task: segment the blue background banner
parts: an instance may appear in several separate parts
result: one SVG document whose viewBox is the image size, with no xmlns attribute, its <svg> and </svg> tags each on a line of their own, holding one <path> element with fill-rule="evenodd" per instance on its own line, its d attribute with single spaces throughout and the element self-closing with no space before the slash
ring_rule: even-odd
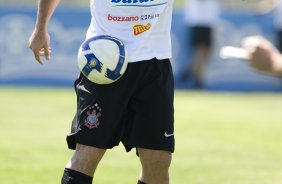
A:
<svg viewBox="0 0 282 184">
<path fill-rule="evenodd" d="M 77 49 L 84 40 L 86 31 L 90 20 L 90 14 L 88 9 L 58 9 L 55 13 L 49 25 L 49 30 L 51 37 L 52 56 L 50 61 L 46 61 L 44 65 L 40 65 L 34 60 L 33 55 L 28 46 L 28 39 L 33 30 L 36 16 L 36 9 L 27 9 L 0 7 L 0 84 L 40 86 L 62 86 L 71 87 L 79 71 L 76 65 Z M 210 90 L 245 91 L 282 91 L 282 80 L 277 78 L 259 74 L 249 67 L 247 62 L 236 59 L 222 60 L 218 54 L 221 47 L 228 45 L 235 46 L 240 46 L 242 38 L 251 35 L 258 34 L 262 34 L 272 41 L 275 42 L 275 31 L 272 24 L 273 18 L 273 14 L 259 15 L 255 15 L 243 12 L 233 13 L 224 12 L 215 32 L 215 45 L 211 59 L 206 68 L 205 75 L 205 89 Z M 190 83 L 181 81 L 181 76 L 186 66 L 190 66 L 192 61 L 193 53 L 188 44 L 189 36 L 189 31 L 185 25 L 183 11 L 179 10 L 174 12 L 173 17 L 172 33 L 173 55 L 172 62 L 175 78 L 176 88 L 190 88 Z"/>
</svg>

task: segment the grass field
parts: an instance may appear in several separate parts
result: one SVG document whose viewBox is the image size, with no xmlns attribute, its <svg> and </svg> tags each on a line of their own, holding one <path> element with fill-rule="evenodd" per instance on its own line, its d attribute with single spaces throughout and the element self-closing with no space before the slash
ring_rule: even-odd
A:
<svg viewBox="0 0 282 184">
<path fill-rule="evenodd" d="M 243 94 L 196 92 L 176 91 L 175 101 L 176 149 L 171 168 L 171 184 L 282 184 L 282 94 L 253 93 Z M 69 89 L 4 88 L 0 87 L 0 94 L 0 184 L 52 184 L 59 183 L 65 163 L 73 152 L 66 148 L 65 137 L 69 130 L 70 122 L 75 111 L 75 93 Z M 98 169 L 95 178 L 95 184 L 132 184 L 136 182 L 139 171 L 139 162 L 133 151 L 127 154 L 121 146 L 107 152 Z"/>
</svg>

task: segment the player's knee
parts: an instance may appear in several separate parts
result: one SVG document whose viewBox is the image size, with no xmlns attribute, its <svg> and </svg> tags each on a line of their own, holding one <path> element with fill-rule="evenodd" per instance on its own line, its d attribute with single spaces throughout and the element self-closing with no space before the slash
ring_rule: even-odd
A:
<svg viewBox="0 0 282 184">
<path fill-rule="evenodd" d="M 157 167 L 165 169 L 168 169 L 171 163 L 172 158 L 172 154 L 169 152 L 161 152 L 159 155 L 152 158 L 151 163 L 155 165 Z"/>
<path fill-rule="evenodd" d="M 67 166 L 67 168 L 70 168 L 81 172 L 89 175 L 93 175 L 96 168 L 99 162 L 103 156 L 106 150 L 88 146 L 87 146 L 79 144 L 76 146 L 76 150 L 73 156 Z"/>
</svg>

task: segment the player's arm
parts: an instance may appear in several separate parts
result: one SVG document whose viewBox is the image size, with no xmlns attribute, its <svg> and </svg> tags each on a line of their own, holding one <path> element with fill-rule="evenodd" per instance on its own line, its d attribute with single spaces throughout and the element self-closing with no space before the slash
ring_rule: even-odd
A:
<svg viewBox="0 0 282 184">
<path fill-rule="evenodd" d="M 40 57 L 44 55 L 46 59 L 50 59 L 50 37 L 47 29 L 49 21 L 53 13 L 60 1 L 61 0 L 39 0 L 38 3 L 38 7 L 37 18 L 34 30 L 29 40 L 29 46 L 32 51 L 33 51 L 35 59 L 41 64 L 43 64 L 43 62 Z"/>
</svg>

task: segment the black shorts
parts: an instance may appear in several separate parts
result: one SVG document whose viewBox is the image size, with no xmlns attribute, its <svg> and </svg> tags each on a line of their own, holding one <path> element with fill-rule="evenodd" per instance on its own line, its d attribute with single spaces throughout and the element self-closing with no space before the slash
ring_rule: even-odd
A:
<svg viewBox="0 0 282 184">
<path fill-rule="evenodd" d="M 190 32 L 189 43 L 191 43 L 192 48 L 197 48 L 195 47 L 202 46 L 211 47 L 213 43 L 212 36 L 212 28 L 208 26 L 194 26 L 189 30 Z"/>
<path fill-rule="evenodd" d="M 75 149 L 77 143 L 104 149 L 110 149 L 122 142 L 128 152 L 133 148 L 144 148 L 156 150 L 174 151 L 174 109 L 173 105 L 174 93 L 174 86 L 173 75 L 170 61 L 168 59 L 162 60 L 155 59 L 133 63 L 129 63 L 125 74 L 117 81 L 111 84 L 103 85 L 95 84 L 91 82 L 81 74 L 75 82 L 75 88 L 77 96 L 77 111 L 72 123 L 71 134 L 67 136 L 67 141 L 69 149 Z"/>
</svg>

